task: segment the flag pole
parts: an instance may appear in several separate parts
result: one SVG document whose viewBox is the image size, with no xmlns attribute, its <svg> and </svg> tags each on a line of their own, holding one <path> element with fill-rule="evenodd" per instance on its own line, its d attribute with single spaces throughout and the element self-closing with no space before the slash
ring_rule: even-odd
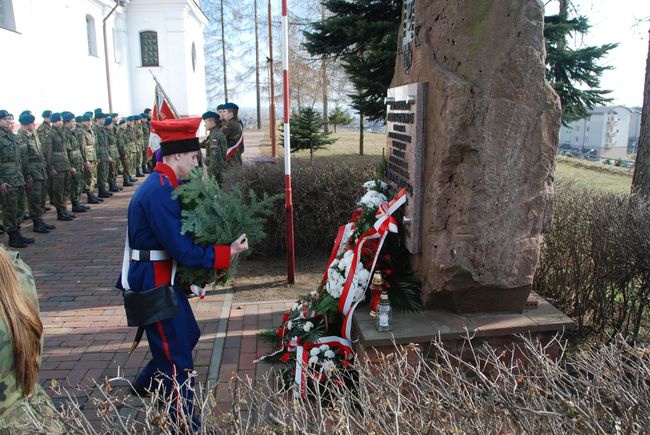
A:
<svg viewBox="0 0 650 435">
<path fill-rule="evenodd" d="M 148 71 L 149 71 L 153 78 L 156 84 L 160 89 L 167 102 L 169 103 L 170 108 L 174 114 L 175 118 L 180 118 L 171 100 L 164 90 L 164 89 L 157 79 L 153 72 L 149 69 Z"/>
<path fill-rule="evenodd" d="M 295 280 L 294 228 L 293 223 L 293 205 L 291 184 L 290 131 L 290 116 L 289 79 L 288 70 L 289 66 L 288 43 L 288 17 L 287 12 L 288 8 L 287 4 L 288 0 L 282 0 L 282 49 L 283 77 L 284 121 L 284 156 L 285 178 L 285 213 L 286 235 L 287 267 L 287 276 L 289 284 L 294 284 Z"/>
</svg>

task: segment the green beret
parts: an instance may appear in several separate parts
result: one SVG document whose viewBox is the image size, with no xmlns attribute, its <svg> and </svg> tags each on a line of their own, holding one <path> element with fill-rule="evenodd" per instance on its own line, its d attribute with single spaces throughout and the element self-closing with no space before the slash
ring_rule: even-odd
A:
<svg viewBox="0 0 650 435">
<path fill-rule="evenodd" d="M 45 118 L 49 118 L 51 116 L 52 112 L 51 110 L 46 110 L 42 112 L 42 117 Z"/>
<path fill-rule="evenodd" d="M 107 117 L 108 116 L 104 113 L 98 112 L 100 113 L 95 113 L 95 119 L 102 119 Z"/>
<path fill-rule="evenodd" d="M 90 113 L 86 112 L 82 117 L 82 121 L 91 121 L 92 119 L 92 113 Z"/>
<path fill-rule="evenodd" d="M 19 116 L 19 117 L 23 115 L 32 115 L 32 112 L 29 110 L 24 110 Z"/>
<path fill-rule="evenodd" d="M 225 109 L 224 105 L 225 106 L 224 104 L 221 104 L 217 106 L 216 109 L 217 110 L 223 110 Z"/>
<path fill-rule="evenodd" d="M 125 119 L 121 119 L 118 124 L 119 125 L 125 124 L 126 122 L 126 120 Z"/>
<path fill-rule="evenodd" d="M 104 126 L 109 126 L 112 122 L 112 118 L 110 117 L 106 117 L 105 119 Z"/>
<path fill-rule="evenodd" d="M 69 112 L 63 112 L 62 115 L 63 122 L 69 122 L 75 118 L 75 116 L 73 113 Z"/>
<path fill-rule="evenodd" d="M 50 119 L 51 122 L 59 122 L 57 121 L 61 120 L 61 114 L 57 112 L 58 113 L 55 113 L 51 114 Z"/>
<path fill-rule="evenodd" d="M 218 118 L 219 116 L 218 114 L 212 111 L 207 111 L 202 115 L 202 119 L 206 120 L 207 119 L 214 118 Z"/>
<path fill-rule="evenodd" d="M 6 110 L 0 110 L 0 119 L 5 119 L 3 118 L 11 117 L 13 120 L 13 115 Z"/>
<path fill-rule="evenodd" d="M 229 110 L 227 109 L 234 110 L 239 110 L 239 107 L 234 103 L 233 103 L 230 102 L 223 105 L 223 109 Z"/>
<path fill-rule="evenodd" d="M 118 117 L 118 113 L 112 113 L 109 115 L 113 118 L 117 118 Z"/>
<path fill-rule="evenodd" d="M 97 108 L 94 110 L 94 114 L 96 115 L 100 113 L 103 113 L 103 110 L 101 108 Z"/>
<path fill-rule="evenodd" d="M 83 121 L 83 116 L 80 115 L 75 117 L 75 121 L 79 123 Z"/>
<path fill-rule="evenodd" d="M 93 112 L 92 111 L 88 111 L 84 113 L 84 115 L 88 115 L 91 119 L 93 115 Z"/>
<path fill-rule="evenodd" d="M 30 113 L 22 113 L 19 117 L 19 123 L 22 125 L 26 125 L 34 123 L 35 119 L 35 117 Z"/>
</svg>

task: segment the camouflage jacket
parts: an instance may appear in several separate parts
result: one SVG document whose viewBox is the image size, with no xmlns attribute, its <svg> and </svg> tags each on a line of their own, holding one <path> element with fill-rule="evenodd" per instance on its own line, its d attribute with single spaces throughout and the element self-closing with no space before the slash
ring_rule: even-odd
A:
<svg viewBox="0 0 650 435">
<path fill-rule="evenodd" d="M 54 127 L 51 129 L 43 148 L 45 157 L 50 167 L 58 172 L 61 171 L 69 170 L 71 166 L 64 140 L 64 127 Z"/>
<path fill-rule="evenodd" d="M 109 161 L 109 150 L 108 135 L 106 129 L 103 127 L 95 124 L 94 129 L 96 140 L 96 154 L 97 160 L 102 160 Z"/>
<path fill-rule="evenodd" d="M 76 132 L 73 130 L 64 130 L 64 142 L 66 147 L 66 151 L 70 162 L 72 167 L 74 167 L 77 171 L 81 170 L 84 162 L 84 158 L 81 152 L 81 149 Z"/>
<path fill-rule="evenodd" d="M 7 128 L 0 127 L 0 184 L 5 182 L 13 186 L 23 186 L 25 182 L 24 174 L 28 173 L 26 162 L 23 162 L 20 148 L 15 134 Z"/>
<path fill-rule="evenodd" d="M 36 131 L 28 132 L 21 127 L 18 132 L 17 139 L 21 149 L 22 157 L 23 161 L 27 163 L 28 173 L 34 180 L 45 180 L 47 177 L 46 168 L 47 164 L 44 156 L 39 137 Z"/>
<path fill-rule="evenodd" d="M 241 137 L 243 133 L 242 128 L 242 124 L 238 118 L 233 118 L 224 122 L 221 129 L 226 138 L 227 146 L 230 147 L 234 145 L 238 142 Z"/>
<path fill-rule="evenodd" d="M 86 160 L 90 162 L 94 162 L 97 160 L 96 139 L 95 133 L 92 127 L 84 125 L 82 127 L 81 133 L 84 137 L 85 152 L 85 156 Z"/>
<path fill-rule="evenodd" d="M 46 124 L 48 123 L 43 122 L 37 129 L 36 131 L 39 137 L 40 141 L 41 144 L 45 144 L 50 133 L 52 128 L 51 124 Z"/>
<path fill-rule="evenodd" d="M 210 130 L 208 137 L 205 139 L 206 157 L 206 165 L 208 169 L 208 174 L 214 176 L 221 182 L 221 175 L 226 167 L 226 158 L 227 144 L 225 135 L 217 127 Z"/>
<path fill-rule="evenodd" d="M 127 140 L 126 131 L 123 127 L 117 128 L 115 134 L 117 147 L 119 154 L 119 158 L 123 159 L 128 156 Z"/>
<path fill-rule="evenodd" d="M 117 145 L 116 128 L 105 128 L 108 140 L 109 148 L 109 154 L 111 158 L 115 161 L 115 160 L 119 159 L 119 151 Z"/>
<path fill-rule="evenodd" d="M 145 150 L 148 148 L 149 143 L 150 127 L 148 122 L 144 122 L 143 124 L 142 122 L 143 140 L 143 146 Z"/>
</svg>

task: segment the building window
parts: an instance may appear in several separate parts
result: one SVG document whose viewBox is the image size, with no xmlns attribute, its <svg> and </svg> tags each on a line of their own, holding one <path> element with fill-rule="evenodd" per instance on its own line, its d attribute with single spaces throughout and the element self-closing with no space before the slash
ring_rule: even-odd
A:
<svg viewBox="0 0 650 435">
<path fill-rule="evenodd" d="M 86 15 L 87 40 L 88 48 L 88 55 L 97 57 L 97 48 L 96 35 L 95 22 L 94 18 L 90 15 Z"/>
<path fill-rule="evenodd" d="M 152 66 L 159 66 L 158 48 L 157 33 L 153 31 L 145 31 L 140 33 L 141 61 L 143 67 Z"/>
<path fill-rule="evenodd" d="M 193 71 L 194 73 L 196 70 L 196 47 L 194 42 L 193 41 L 191 48 L 191 55 Z"/>
<path fill-rule="evenodd" d="M 9 30 L 16 31 L 15 19 L 14 14 L 12 0 L 0 0 L 0 27 L 4 28 Z"/>
</svg>

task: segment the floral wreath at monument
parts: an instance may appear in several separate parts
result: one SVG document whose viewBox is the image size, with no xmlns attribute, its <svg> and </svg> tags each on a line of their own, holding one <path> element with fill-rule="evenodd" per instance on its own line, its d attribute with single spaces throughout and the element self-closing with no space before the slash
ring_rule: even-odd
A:
<svg viewBox="0 0 650 435">
<path fill-rule="evenodd" d="M 365 192 L 348 223 L 339 228 L 325 273 L 318 288 L 295 302 L 290 310 L 284 313 L 279 328 L 262 331 L 260 335 L 271 340 L 277 350 L 255 360 L 285 365 L 283 374 L 287 387 L 293 380 L 295 387 L 294 393 L 304 397 L 307 379 L 323 382 L 327 380 L 333 368 L 346 368 L 350 366 L 354 357 L 352 346 L 351 328 L 353 315 L 358 305 L 364 301 L 373 271 L 378 269 L 383 274 L 391 305 L 399 309 L 422 311 L 420 300 L 420 285 L 414 278 L 406 259 L 406 252 L 398 237 L 399 228 L 398 211 L 407 201 L 406 189 L 400 190 L 389 203 L 390 186 L 379 180 L 364 182 Z"/>
</svg>

